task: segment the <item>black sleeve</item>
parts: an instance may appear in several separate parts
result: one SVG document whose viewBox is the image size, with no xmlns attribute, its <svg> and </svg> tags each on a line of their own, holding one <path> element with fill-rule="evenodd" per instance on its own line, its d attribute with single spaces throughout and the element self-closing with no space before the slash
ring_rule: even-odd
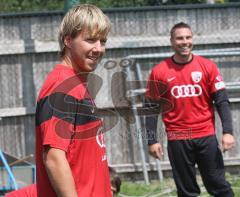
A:
<svg viewBox="0 0 240 197">
<path fill-rule="evenodd" d="M 157 139 L 157 129 L 158 115 L 152 115 L 150 116 L 146 116 L 146 120 L 145 125 L 146 129 L 146 133 L 148 145 L 150 145 L 154 144 L 158 142 Z M 146 99 L 145 98 L 144 104 L 144 108 L 146 108 L 151 107 L 151 103 Z"/>
<path fill-rule="evenodd" d="M 215 102 L 216 107 L 222 123 L 223 131 L 224 135 L 226 133 L 233 134 L 232 117 L 229 104 L 229 101 L 226 90 L 224 89 L 225 90 L 220 90 L 214 93 L 213 94 L 213 99 Z"/>
</svg>

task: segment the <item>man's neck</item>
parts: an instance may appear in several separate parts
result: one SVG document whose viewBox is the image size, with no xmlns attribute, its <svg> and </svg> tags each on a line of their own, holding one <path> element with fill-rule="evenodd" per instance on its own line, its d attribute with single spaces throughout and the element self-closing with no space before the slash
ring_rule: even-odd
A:
<svg viewBox="0 0 240 197">
<path fill-rule="evenodd" d="M 65 66 L 74 70 L 76 74 L 79 74 L 83 80 L 87 80 L 88 74 L 90 74 L 86 72 L 82 72 L 76 64 L 72 61 L 71 60 L 71 59 L 66 56 L 66 57 L 63 58 L 61 62 L 61 64 Z"/>
<path fill-rule="evenodd" d="M 78 68 L 71 59 L 72 58 L 70 58 L 67 56 L 66 56 L 62 59 L 61 64 L 65 66 L 73 69 L 77 72 L 78 72 Z"/>
<path fill-rule="evenodd" d="M 191 61 L 193 57 L 193 55 L 191 54 L 188 56 L 180 56 L 176 54 L 174 54 L 173 58 L 175 62 L 181 64 L 185 64 Z"/>
</svg>

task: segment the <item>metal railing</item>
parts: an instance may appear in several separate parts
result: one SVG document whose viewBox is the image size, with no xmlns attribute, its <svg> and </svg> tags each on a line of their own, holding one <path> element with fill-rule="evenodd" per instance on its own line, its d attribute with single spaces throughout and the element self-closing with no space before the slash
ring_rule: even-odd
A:
<svg viewBox="0 0 240 197">
<path fill-rule="evenodd" d="M 0 190 L 12 190 L 12 189 L 16 190 L 18 189 L 18 185 L 15 178 L 13 174 L 10 166 L 9 166 L 7 161 L 1 149 L 0 151 L 0 158 L 7 172 L 8 176 L 8 184 L 6 186 L 0 187 Z"/>
</svg>

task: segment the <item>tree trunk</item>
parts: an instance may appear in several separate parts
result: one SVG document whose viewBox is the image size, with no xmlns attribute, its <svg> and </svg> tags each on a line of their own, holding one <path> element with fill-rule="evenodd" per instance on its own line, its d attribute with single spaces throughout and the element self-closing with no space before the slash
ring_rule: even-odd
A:
<svg viewBox="0 0 240 197">
<path fill-rule="evenodd" d="M 206 3 L 209 4 L 214 4 L 216 2 L 213 0 L 206 0 Z"/>
</svg>

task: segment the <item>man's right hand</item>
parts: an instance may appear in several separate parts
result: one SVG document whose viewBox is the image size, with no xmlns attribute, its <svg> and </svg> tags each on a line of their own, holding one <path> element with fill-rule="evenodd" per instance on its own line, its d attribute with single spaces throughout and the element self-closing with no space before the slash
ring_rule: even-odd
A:
<svg viewBox="0 0 240 197">
<path fill-rule="evenodd" d="M 157 159 L 162 159 L 163 155 L 163 151 L 162 147 L 160 143 L 154 143 L 156 144 L 149 145 L 149 151 L 150 155 Z"/>
</svg>

